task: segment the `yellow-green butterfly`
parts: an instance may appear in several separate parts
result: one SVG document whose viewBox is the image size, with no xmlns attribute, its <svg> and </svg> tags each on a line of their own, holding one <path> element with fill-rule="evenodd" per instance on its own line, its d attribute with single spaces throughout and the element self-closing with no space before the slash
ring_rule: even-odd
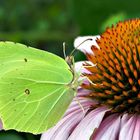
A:
<svg viewBox="0 0 140 140">
<path fill-rule="evenodd" d="M 22 44 L 10 42 L 0 42 L 0 117 L 2 121 L 4 130 L 14 129 L 18 131 L 27 132 L 38 134 L 43 132 L 55 125 L 63 115 L 71 102 L 76 92 L 78 85 L 77 79 L 72 62 L 73 59 L 72 54 L 66 58 L 67 61 L 55 55 L 48 52 L 29 47 Z M 86 40 L 82 42 L 83 44 Z"/>
<path fill-rule="evenodd" d="M 76 91 L 73 85 L 75 84 L 73 82 L 74 78 L 73 71 L 71 71 L 69 66 L 65 60 L 53 54 L 23 45 L 18 43 L 6 42 L 0 42 L 0 117 L 2 121 L 4 130 L 14 129 L 18 131 L 29 132 L 36 134 L 42 133 L 43 132 L 55 125 L 62 116 L 66 110 L 73 98 Z"/>
</svg>

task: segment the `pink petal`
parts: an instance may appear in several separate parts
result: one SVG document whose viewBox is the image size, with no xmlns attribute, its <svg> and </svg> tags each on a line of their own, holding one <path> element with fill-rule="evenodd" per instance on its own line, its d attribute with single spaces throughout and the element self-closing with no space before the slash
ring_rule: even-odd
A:
<svg viewBox="0 0 140 140">
<path fill-rule="evenodd" d="M 83 69 L 83 65 L 84 61 L 79 61 L 81 62 L 76 62 L 75 65 L 75 71 L 77 72 L 81 72 Z"/>
<path fill-rule="evenodd" d="M 74 47 L 80 50 L 85 53 L 85 52 L 89 53 L 93 53 L 91 50 L 91 46 L 94 45 L 98 47 L 99 49 L 99 47 L 96 42 L 96 39 L 101 37 L 98 35 L 96 36 L 89 36 L 77 37 L 74 42 Z M 90 40 L 84 41 L 87 39 L 92 39 L 92 41 Z M 81 42 L 86 41 L 83 43 Z"/>
<path fill-rule="evenodd" d="M 131 116 L 127 114 L 123 114 L 122 118 L 121 119 L 121 130 L 122 128 L 127 122 L 130 118 Z"/>
<path fill-rule="evenodd" d="M 62 140 L 66 140 L 76 126 L 83 117 L 84 114 L 80 111 L 82 110 L 78 111 L 77 111 L 68 115 L 61 120 L 57 125 L 58 126 L 56 126 L 47 132 L 42 135 L 41 140 L 58 140 L 58 139 Z"/>
<path fill-rule="evenodd" d="M 74 99 L 69 107 L 69 108 L 66 112 L 64 116 L 66 116 L 66 115 L 71 113 L 75 111 L 81 109 L 82 111 L 82 108 L 85 110 L 85 111 L 89 109 L 90 107 L 96 104 L 97 104 L 97 102 L 92 100 L 93 99 L 89 99 L 85 97 L 78 97 L 74 98 Z M 80 107 L 80 103 L 82 107 L 83 108 Z"/>
<path fill-rule="evenodd" d="M 98 128 L 98 127 L 100 124 L 106 112 L 108 111 L 107 108 L 103 107 L 99 107 L 101 108 L 98 108 L 92 111 L 80 122 L 71 135 L 68 139 L 69 140 L 79 140 L 80 137 L 80 140 L 89 140 L 90 138 L 90 137 L 96 128 Z"/>
<path fill-rule="evenodd" d="M 140 116 L 138 115 L 137 114 L 136 119 L 137 119 L 134 132 L 133 136 L 133 140 L 140 140 Z"/>
<path fill-rule="evenodd" d="M 91 72 L 86 69 L 84 65 L 83 67 L 83 65 L 85 62 L 89 64 L 93 67 L 95 66 L 97 66 L 92 63 L 88 61 L 79 61 L 81 62 L 76 62 L 75 65 L 75 70 L 79 76 L 79 80 L 78 78 L 79 82 L 81 82 L 85 84 L 89 84 L 89 79 L 88 81 L 87 77 L 83 76 L 80 75 L 83 73 L 91 74 Z"/>
<path fill-rule="evenodd" d="M 91 62 L 87 61 L 78 61 L 80 62 L 76 62 L 75 65 L 75 71 L 81 73 L 91 73 L 89 71 L 84 68 L 83 64 L 86 62 L 87 62 L 92 65 L 94 66 Z"/>
<path fill-rule="evenodd" d="M 95 134 L 92 139 L 95 140 L 117 140 L 118 138 L 119 131 L 120 127 L 120 121 L 121 123 L 120 119 L 121 120 L 119 116 L 117 115 L 119 114 L 115 114 L 111 115 L 104 120 L 101 124 L 99 128 L 95 133 Z"/>
<path fill-rule="evenodd" d="M 133 135 L 134 133 L 137 120 L 137 118 L 134 114 L 133 116 L 131 116 L 129 120 L 122 126 L 119 137 L 119 140 L 133 140 Z"/>
<path fill-rule="evenodd" d="M 92 92 L 89 90 L 83 89 L 79 87 L 78 90 L 77 97 L 83 97 L 88 95 Z"/>
<path fill-rule="evenodd" d="M 91 104 L 95 103 L 93 101 L 89 99 L 89 100 L 85 98 L 81 99 L 83 97 L 79 97 L 78 99 L 83 108 L 84 108 L 85 112 L 83 112 L 83 111 L 77 101 L 77 100 L 74 99 L 68 110 L 65 114 L 65 115 L 62 120 L 60 120 L 56 126 L 49 130 L 45 133 L 42 135 L 41 140 L 67 140 L 69 136 L 77 125 L 83 118 L 85 115 L 85 114 L 91 105 Z"/>
</svg>

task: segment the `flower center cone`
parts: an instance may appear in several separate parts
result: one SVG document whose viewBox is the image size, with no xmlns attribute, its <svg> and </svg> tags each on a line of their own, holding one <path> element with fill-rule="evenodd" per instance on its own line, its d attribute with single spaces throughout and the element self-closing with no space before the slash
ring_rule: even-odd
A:
<svg viewBox="0 0 140 140">
<path fill-rule="evenodd" d="M 96 67 L 86 63 L 84 66 L 91 74 L 83 73 L 89 79 L 90 83 L 87 85 L 82 84 L 83 88 L 89 89 L 91 91 L 89 97 L 98 100 L 100 105 L 106 105 L 113 109 L 111 110 L 114 112 L 140 113 L 140 19 L 135 19 L 133 20 L 129 20 L 124 22 L 120 22 L 115 26 L 110 27 L 112 28 L 107 28 L 105 32 L 101 36 L 101 38 L 96 40 L 99 47 L 95 46 L 92 46 L 92 50 L 94 54 L 86 54 L 89 61 L 96 65 Z"/>
</svg>

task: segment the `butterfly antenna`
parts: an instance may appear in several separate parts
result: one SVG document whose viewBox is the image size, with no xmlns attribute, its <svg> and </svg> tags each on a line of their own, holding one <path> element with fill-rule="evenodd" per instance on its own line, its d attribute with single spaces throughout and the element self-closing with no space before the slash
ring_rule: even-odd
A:
<svg viewBox="0 0 140 140">
<path fill-rule="evenodd" d="M 69 56 L 72 56 L 75 51 L 84 43 L 87 41 L 92 41 L 94 39 L 90 38 L 87 38 L 89 39 L 86 39 L 83 41 L 77 46 L 73 49 Z"/>
<path fill-rule="evenodd" d="M 63 42 L 63 51 L 64 57 L 66 60 L 67 55 L 66 57 L 66 44 L 67 43 Z"/>
</svg>

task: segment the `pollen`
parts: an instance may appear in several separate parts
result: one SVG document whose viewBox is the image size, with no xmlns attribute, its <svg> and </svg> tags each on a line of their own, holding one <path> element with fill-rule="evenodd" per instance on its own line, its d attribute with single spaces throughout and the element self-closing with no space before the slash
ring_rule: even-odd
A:
<svg viewBox="0 0 140 140">
<path fill-rule="evenodd" d="M 83 87 L 91 91 L 90 98 L 98 100 L 101 105 L 105 105 L 109 106 L 112 110 L 114 112 L 140 113 L 140 109 L 136 108 L 140 106 L 140 19 L 132 19 L 134 20 L 129 20 L 122 22 L 117 23 L 116 25 L 106 29 L 99 39 L 97 37 L 96 41 L 99 47 L 93 45 L 92 48 L 93 54 L 86 54 L 88 60 L 92 62 L 95 66 L 88 64 L 84 64 L 85 68 L 91 73 L 89 74 L 84 73 L 84 75 L 91 81 L 89 85 L 83 85 Z"/>
</svg>

